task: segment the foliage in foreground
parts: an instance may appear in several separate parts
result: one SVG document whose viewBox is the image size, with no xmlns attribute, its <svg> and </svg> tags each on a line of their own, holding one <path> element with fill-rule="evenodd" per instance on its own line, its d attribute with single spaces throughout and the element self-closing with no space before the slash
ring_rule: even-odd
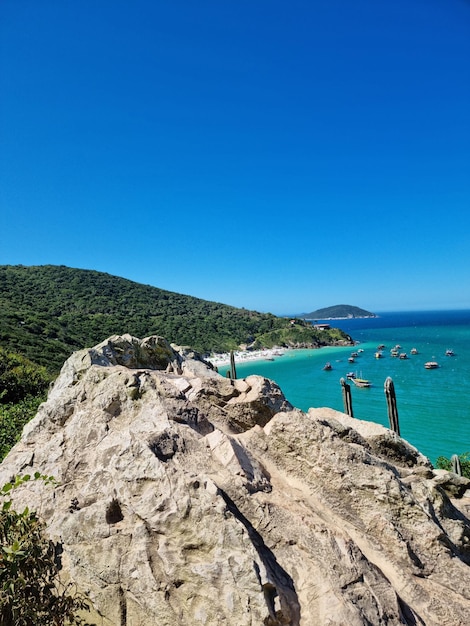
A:
<svg viewBox="0 0 470 626">
<path fill-rule="evenodd" d="M 89 626 L 85 620 L 79 616 L 79 612 L 91 610 L 88 601 L 80 594 L 72 593 L 72 587 L 61 583 L 59 576 L 59 560 L 56 546 L 44 534 L 45 525 L 35 513 L 26 508 L 21 514 L 11 509 L 12 501 L 9 495 L 12 489 L 30 480 L 30 475 L 24 475 L 3 486 L 0 492 L 3 502 L 0 512 L 0 626 Z M 54 483 L 53 478 L 36 473 L 34 479 L 40 479 L 47 483 Z"/>
<path fill-rule="evenodd" d="M 470 479 L 470 452 L 465 452 L 464 454 L 458 455 L 462 472 L 462 476 L 466 478 Z M 436 466 L 440 469 L 444 469 L 448 471 L 453 471 L 452 463 L 451 459 L 443 456 L 439 456 L 436 461 Z"/>
</svg>

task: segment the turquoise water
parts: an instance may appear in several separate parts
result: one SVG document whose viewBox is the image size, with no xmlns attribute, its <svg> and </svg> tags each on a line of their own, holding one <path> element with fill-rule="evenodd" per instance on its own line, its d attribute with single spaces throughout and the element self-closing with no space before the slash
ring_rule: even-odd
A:
<svg viewBox="0 0 470 626">
<path fill-rule="evenodd" d="M 437 456 L 448 456 L 470 451 L 470 311 L 381 313 L 378 318 L 350 320 L 336 320 L 329 323 L 342 329 L 359 342 L 356 348 L 324 348 L 316 350 L 292 350 L 272 361 L 259 361 L 237 364 L 237 376 L 241 378 L 251 374 L 259 374 L 277 382 L 290 402 L 302 410 L 324 406 L 343 411 L 343 405 L 340 381 L 350 370 L 372 382 L 371 388 L 351 388 L 354 417 L 379 423 L 389 427 L 384 388 L 385 379 L 389 376 L 393 379 L 396 393 L 401 435 L 435 463 Z M 397 344 L 401 345 L 400 352 L 407 352 L 407 360 L 390 357 L 390 349 Z M 363 349 L 352 365 L 347 361 L 353 349 Z M 438 361 L 439 369 L 425 370 L 424 363 L 431 360 Z M 379 344 L 384 344 L 383 359 L 374 358 Z M 322 367 L 328 360 L 334 369 L 325 372 Z M 446 349 L 453 349 L 455 356 L 445 356 Z M 419 350 L 417 355 L 410 354 L 412 348 Z"/>
</svg>

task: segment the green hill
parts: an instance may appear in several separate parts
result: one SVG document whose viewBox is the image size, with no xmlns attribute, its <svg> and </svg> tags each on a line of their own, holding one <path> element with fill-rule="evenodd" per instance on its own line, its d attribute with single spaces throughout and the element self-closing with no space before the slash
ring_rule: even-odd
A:
<svg viewBox="0 0 470 626">
<path fill-rule="evenodd" d="M 376 314 L 355 306 L 341 304 L 320 309 L 301 316 L 305 319 L 337 319 L 354 318 L 377 317 Z"/>
<path fill-rule="evenodd" d="M 45 266 L 0 266 L 0 348 L 21 354 L 52 371 L 57 371 L 73 351 L 95 345 L 111 335 L 129 333 L 140 338 L 154 334 L 160 335 L 173 343 L 189 346 L 202 353 L 235 349 L 242 344 L 268 345 L 280 336 L 286 345 L 326 345 L 348 340 L 347 335 L 336 330 L 323 334 L 297 319 L 295 326 L 288 319 L 238 308 L 160 289 L 92 270 L 84 270 L 51 265 Z"/>
</svg>

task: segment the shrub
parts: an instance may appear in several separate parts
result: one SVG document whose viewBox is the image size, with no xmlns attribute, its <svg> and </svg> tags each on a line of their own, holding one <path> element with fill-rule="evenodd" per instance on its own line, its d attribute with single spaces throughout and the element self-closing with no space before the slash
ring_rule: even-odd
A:
<svg viewBox="0 0 470 626">
<path fill-rule="evenodd" d="M 90 626 L 77 612 L 90 610 L 89 604 L 85 597 L 72 591 L 71 585 L 62 584 L 59 577 L 60 566 L 57 547 L 53 542 L 47 539 L 44 532 L 45 526 L 36 513 L 26 508 L 21 514 L 11 509 L 12 501 L 9 495 L 11 490 L 30 479 L 28 474 L 2 486 L 0 492 L 3 502 L 0 512 L 0 626 L 64 626 L 73 625 Z M 34 479 L 43 479 L 46 483 L 54 482 L 52 478 L 35 473 Z"/>
<path fill-rule="evenodd" d="M 27 397 L 16 404 L 0 405 L 0 463 L 15 444 L 20 438 L 24 425 L 34 417 L 43 398 L 39 397 Z"/>
<path fill-rule="evenodd" d="M 457 456 L 459 456 L 462 472 L 462 476 L 470 479 L 470 452 L 466 452 Z M 452 461 L 444 456 L 439 456 L 436 462 L 436 466 L 440 469 L 444 469 L 448 471 L 452 471 Z"/>
<path fill-rule="evenodd" d="M 28 396 L 33 396 L 44 395 L 52 379 L 51 375 L 47 371 L 45 367 L 38 365 L 21 355 L 10 352 L 0 347 L 0 403 L 5 404 L 18 402 Z"/>
</svg>

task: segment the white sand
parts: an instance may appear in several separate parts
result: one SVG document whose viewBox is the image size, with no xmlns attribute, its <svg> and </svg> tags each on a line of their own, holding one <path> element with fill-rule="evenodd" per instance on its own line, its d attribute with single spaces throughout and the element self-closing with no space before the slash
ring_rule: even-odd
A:
<svg viewBox="0 0 470 626">
<path fill-rule="evenodd" d="M 277 347 L 271 349 L 235 351 L 234 350 L 235 364 L 248 361 L 263 360 L 274 360 L 275 357 L 279 357 L 284 355 L 287 349 L 283 348 Z M 219 366 L 230 365 L 230 353 L 220 353 L 218 354 L 212 354 L 205 359 L 217 367 Z"/>
</svg>

